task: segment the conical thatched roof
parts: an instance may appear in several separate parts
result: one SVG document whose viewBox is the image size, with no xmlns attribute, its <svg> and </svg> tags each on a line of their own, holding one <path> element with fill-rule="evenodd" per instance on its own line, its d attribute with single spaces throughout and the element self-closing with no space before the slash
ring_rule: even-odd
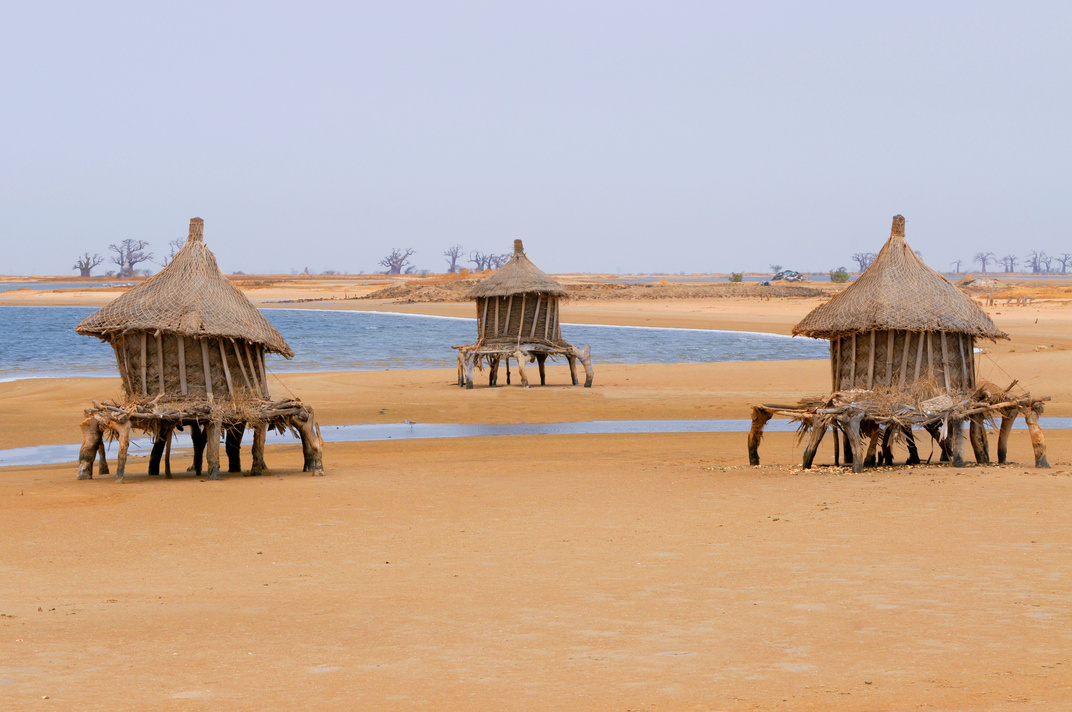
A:
<svg viewBox="0 0 1072 712">
<path fill-rule="evenodd" d="M 188 242 L 160 272 L 133 288 L 81 322 L 77 327 L 78 333 L 106 338 L 113 334 L 134 331 L 162 332 L 194 337 L 206 336 L 241 339 L 264 346 L 268 350 L 290 358 L 294 354 L 282 337 L 248 299 L 221 272 L 212 253 L 203 242 L 203 220 L 194 217 L 191 221 Z"/>
<path fill-rule="evenodd" d="M 521 240 L 514 240 L 514 253 L 507 263 L 470 290 L 468 297 L 473 299 L 497 296 L 508 296 L 512 294 L 533 293 L 548 294 L 563 297 L 567 295 L 566 290 L 531 262 L 524 253 Z"/>
<path fill-rule="evenodd" d="M 967 334 L 989 339 L 1008 338 L 979 306 L 941 275 L 929 268 L 907 243 L 904 236 L 904 217 L 894 216 L 891 236 L 872 263 L 857 280 L 827 303 L 816 308 L 794 327 L 792 334 L 828 339 L 848 334 L 874 330 L 939 331 Z"/>
</svg>

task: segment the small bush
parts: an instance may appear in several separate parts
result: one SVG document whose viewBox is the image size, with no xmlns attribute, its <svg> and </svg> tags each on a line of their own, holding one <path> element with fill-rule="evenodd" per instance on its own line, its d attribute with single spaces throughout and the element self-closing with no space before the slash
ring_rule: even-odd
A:
<svg viewBox="0 0 1072 712">
<path fill-rule="evenodd" d="M 845 267 L 839 267 L 829 271 L 830 281 L 834 283 L 846 283 L 849 279 L 849 274 Z"/>
<path fill-rule="evenodd" d="M 744 273 L 730 273 L 729 280 L 731 282 L 739 283 L 743 281 Z"/>
</svg>

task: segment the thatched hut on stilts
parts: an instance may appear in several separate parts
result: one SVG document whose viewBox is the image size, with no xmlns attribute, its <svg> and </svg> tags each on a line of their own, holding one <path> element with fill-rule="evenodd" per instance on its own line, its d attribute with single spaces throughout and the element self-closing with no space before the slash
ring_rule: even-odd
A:
<svg viewBox="0 0 1072 712">
<path fill-rule="evenodd" d="M 490 368 L 489 386 L 496 386 L 500 361 L 506 361 L 508 385 L 510 381 L 509 358 L 516 359 L 522 386 L 530 385 L 523 365 L 535 361 L 538 365 L 541 386 L 546 384 L 545 365 L 546 357 L 565 356 L 568 362 L 573 386 L 578 384 L 575 362 L 580 361 L 586 372 L 585 387 L 592 387 L 593 375 L 589 348 L 579 349 L 562 340 L 559 316 L 560 301 L 567 296 L 566 290 L 533 264 L 524 253 L 521 240 L 514 240 L 514 254 L 507 263 L 472 289 L 468 296 L 476 301 L 478 340 L 475 344 L 452 347 L 458 350 L 459 387 L 473 388 L 473 369 L 486 361 Z"/>
<path fill-rule="evenodd" d="M 974 352 L 977 339 L 1008 339 L 977 304 L 922 261 L 905 241 L 903 216 L 894 216 L 890 238 L 869 267 L 848 288 L 811 312 L 793 328 L 793 334 L 830 340 L 832 395 L 828 398 L 801 402 L 798 406 L 755 405 L 749 443 L 750 463 L 759 464 L 758 449 L 764 424 L 776 414 L 802 422 L 802 433 L 812 432 L 804 454 L 804 467 L 810 467 L 827 427 L 833 430 L 836 463 L 840 462 L 839 431 L 845 436 L 844 460 L 858 472 L 864 464 L 892 463 L 891 438 L 904 436 L 909 452 L 909 464 L 920 462 L 912 430 L 913 425 L 928 431 L 941 446 L 941 460 L 963 466 L 963 419 L 970 422 L 970 438 L 977 462 L 990 462 L 984 420 L 1000 418 L 998 462 L 1005 462 L 1008 435 L 1016 415 L 1023 414 L 1031 435 L 1038 467 L 1048 467 L 1038 417 L 1047 398 L 1033 398 L 1025 392 L 1012 396 L 1014 383 L 1005 389 L 977 381 Z M 865 453 L 863 437 L 871 436 Z"/>
<path fill-rule="evenodd" d="M 253 428 L 251 475 L 265 471 L 264 448 L 268 428 L 290 429 L 301 438 L 305 459 L 304 470 L 323 475 L 322 444 L 312 408 L 295 399 L 271 401 L 265 370 L 265 355 L 274 352 L 290 358 L 294 354 L 281 336 L 245 296 L 226 279 L 203 240 L 203 220 L 194 217 L 190 224 L 188 241 L 163 270 L 80 322 L 77 332 L 98 337 L 113 347 L 125 394 L 124 403 L 94 403 L 81 425 L 83 437 L 79 466 L 79 479 L 92 478 L 94 460 L 99 454 L 101 474 L 108 472 L 103 447 L 105 435 L 120 440 L 116 478 L 123 479 L 131 429 L 141 430 L 155 438 L 148 473 L 158 476 L 163 455 L 166 477 L 170 477 L 170 444 L 174 432 L 189 426 L 194 444 L 194 470 L 200 475 L 206 458 L 208 479 L 219 479 L 219 441 L 225 435 L 229 472 L 241 472 L 239 449 L 245 428 Z"/>
</svg>

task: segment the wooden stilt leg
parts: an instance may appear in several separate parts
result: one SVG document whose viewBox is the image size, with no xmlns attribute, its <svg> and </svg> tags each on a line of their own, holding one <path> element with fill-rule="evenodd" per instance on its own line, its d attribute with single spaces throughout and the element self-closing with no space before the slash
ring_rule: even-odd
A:
<svg viewBox="0 0 1072 712">
<path fill-rule="evenodd" d="M 499 357 L 489 357 L 489 387 L 493 387 L 497 386 L 497 381 L 500 359 Z"/>
<path fill-rule="evenodd" d="M 1034 452 L 1036 468 L 1050 468 L 1047 457 L 1045 441 L 1043 433 L 1038 423 L 1038 419 L 1041 408 L 1041 403 L 1033 407 L 1026 408 L 1024 415 L 1028 428 Z"/>
<path fill-rule="evenodd" d="M 1007 460 L 1007 446 L 1008 438 L 1015 420 L 1017 413 L 1015 409 L 1011 410 L 1007 410 L 1002 413 L 1002 417 L 998 439 L 997 450 L 998 463 L 1005 463 Z"/>
<path fill-rule="evenodd" d="M 163 434 L 165 430 L 166 426 L 162 423 L 160 429 L 155 437 L 149 460 L 147 474 L 151 476 L 158 476 L 160 473 L 160 464 L 167 441 Z"/>
<path fill-rule="evenodd" d="M 921 462 L 914 436 L 910 427 L 904 428 L 904 430 L 909 456 L 906 462 L 907 465 L 913 465 L 918 464 Z"/>
<path fill-rule="evenodd" d="M 524 366 L 528 359 L 528 355 L 520 351 L 515 351 L 513 355 L 517 361 L 518 367 L 518 373 L 521 379 L 521 385 L 524 387 L 529 387 L 529 383 L 526 371 Z"/>
<path fill-rule="evenodd" d="M 749 464 L 753 466 L 759 466 L 760 461 L 758 449 L 762 439 L 764 426 L 772 417 L 772 413 L 754 406 L 753 410 L 752 425 L 749 433 L 748 444 Z"/>
<path fill-rule="evenodd" d="M 969 434 L 976 462 L 980 464 L 990 464 L 988 440 L 984 425 L 983 417 L 980 413 L 970 416 Z"/>
<path fill-rule="evenodd" d="M 241 464 L 241 444 L 245 429 L 245 423 L 239 423 L 226 427 L 226 433 L 225 448 L 228 461 L 228 473 L 239 473 L 242 471 Z"/>
<path fill-rule="evenodd" d="M 536 357 L 540 379 L 541 386 L 546 386 L 545 362 L 547 357 L 546 354 L 537 354 Z"/>
<path fill-rule="evenodd" d="M 164 457 L 165 479 L 171 479 L 172 477 L 170 458 L 171 453 L 172 439 L 176 425 L 172 423 L 167 426 L 165 441 L 165 452 Z"/>
<path fill-rule="evenodd" d="M 193 463 L 189 471 L 193 471 L 198 476 L 202 475 L 203 467 L 203 459 L 206 442 L 206 431 L 200 424 L 195 422 L 190 424 L 191 432 L 191 438 L 193 445 Z"/>
<path fill-rule="evenodd" d="M 843 442 L 842 449 L 844 457 L 844 461 L 845 465 L 852 465 L 854 462 L 854 456 L 850 437 L 848 431 L 843 427 L 839 427 L 843 436 Z"/>
<path fill-rule="evenodd" d="M 509 357 L 504 357 L 505 366 L 506 372 L 506 383 L 508 386 L 511 385 L 511 380 L 510 361 Z"/>
<path fill-rule="evenodd" d="M 850 418 L 846 417 L 842 422 L 842 426 L 850 445 L 852 453 L 852 468 L 854 473 L 858 473 L 862 472 L 864 463 L 864 450 L 862 438 L 860 430 L 863 417 L 863 413 L 858 413 Z"/>
<path fill-rule="evenodd" d="M 963 444 L 964 440 L 963 433 L 963 422 L 959 419 L 951 418 L 949 422 L 950 433 L 948 438 L 951 442 L 951 458 L 953 466 L 959 468 L 964 467 L 963 452 Z"/>
<path fill-rule="evenodd" d="M 302 415 L 296 416 L 291 420 L 301 438 L 304 458 L 303 471 L 310 472 L 315 476 L 323 476 L 324 472 L 322 462 L 322 443 L 316 423 L 312 408 L 306 405 L 307 413 L 303 419 Z"/>
<path fill-rule="evenodd" d="M 210 480 L 220 480 L 220 433 L 222 425 L 219 421 L 212 420 L 207 423 L 205 429 L 205 458 L 207 461 L 207 478 Z"/>
<path fill-rule="evenodd" d="M 893 466 L 892 437 L 896 426 L 892 425 L 886 426 L 882 435 L 880 464 L 887 466 Z"/>
<path fill-rule="evenodd" d="M 834 460 L 834 466 L 840 466 L 840 435 L 838 427 L 834 424 L 831 428 L 831 432 L 833 440 Z"/>
<path fill-rule="evenodd" d="M 80 425 L 82 436 L 82 443 L 79 454 L 79 463 L 78 480 L 93 479 L 93 465 L 102 444 L 102 433 L 100 423 L 93 417 L 88 417 Z"/>
<path fill-rule="evenodd" d="M 264 453 L 267 429 L 267 423 L 257 423 L 254 427 L 254 436 L 251 451 L 251 467 L 250 476 L 256 476 L 262 475 L 267 469 L 264 457 Z"/>
<path fill-rule="evenodd" d="M 878 464 L 877 457 L 878 446 L 882 435 L 881 429 L 875 424 L 871 423 L 870 431 L 870 438 L 864 462 L 864 466 L 870 467 Z"/>
<path fill-rule="evenodd" d="M 107 462 L 105 443 L 102 436 L 99 445 L 98 453 L 99 465 L 99 473 L 103 475 L 111 473 Z"/>
<path fill-rule="evenodd" d="M 826 432 L 826 425 L 819 416 L 812 416 L 811 421 L 811 438 L 803 453 L 803 469 L 811 469 L 816 452 Z"/>
<path fill-rule="evenodd" d="M 465 358 L 465 389 L 473 389 L 473 371 L 475 360 L 477 357 L 472 354 L 467 354 Z"/>
<path fill-rule="evenodd" d="M 591 362 L 590 352 L 590 348 L 587 344 L 579 355 L 579 359 L 584 367 L 586 375 L 585 388 L 590 388 L 593 382 L 594 374 Z"/>
<path fill-rule="evenodd" d="M 576 368 L 575 357 L 571 354 L 566 356 L 567 358 L 573 387 L 579 385 L 579 382 L 576 373 Z"/>
<path fill-rule="evenodd" d="M 466 382 L 465 378 L 466 372 L 465 365 L 466 355 L 461 351 L 458 352 L 458 387 L 466 387 Z"/>
<path fill-rule="evenodd" d="M 125 468 L 128 452 L 131 426 L 129 421 L 122 423 L 116 423 L 114 427 L 118 431 L 119 437 L 119 448 L 117 456 L 117 461 L 116 482 L 123 482 L 125 475 Z"/>
</svg>

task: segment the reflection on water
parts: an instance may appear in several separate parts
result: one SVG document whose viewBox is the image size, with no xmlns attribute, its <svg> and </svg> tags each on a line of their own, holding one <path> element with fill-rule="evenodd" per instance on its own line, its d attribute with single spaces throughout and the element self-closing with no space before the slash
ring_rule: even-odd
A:
<svg viewBox="0 0 1072 712">
<path fill-rule="evenodd" d="M 291 361 L 272 356 L 267 363 L 269 371 L 288 372 L 439 368 L 456 366 L 456 352 L 449 347 L 475 341 L 475 319 L 339 310 L 267 309 L 262 312 L 287 340 L 297 356 Z M 828 358 L 828 342 L 759 333 L 565 324 L 562 331 L 571 343 L 591 346 L 594 363 L 663 363 L 756 360 L 819 359 Z M 115 376 L 113 349 L 96 338 L 77 335 L 73 327 L 96 309 L 89 307 L 14 307 L 0 307 L 0 381 L 31 377 L 80 376 Z M 33 339 L 24 338 L 31 331 Z"/>
</svg>

